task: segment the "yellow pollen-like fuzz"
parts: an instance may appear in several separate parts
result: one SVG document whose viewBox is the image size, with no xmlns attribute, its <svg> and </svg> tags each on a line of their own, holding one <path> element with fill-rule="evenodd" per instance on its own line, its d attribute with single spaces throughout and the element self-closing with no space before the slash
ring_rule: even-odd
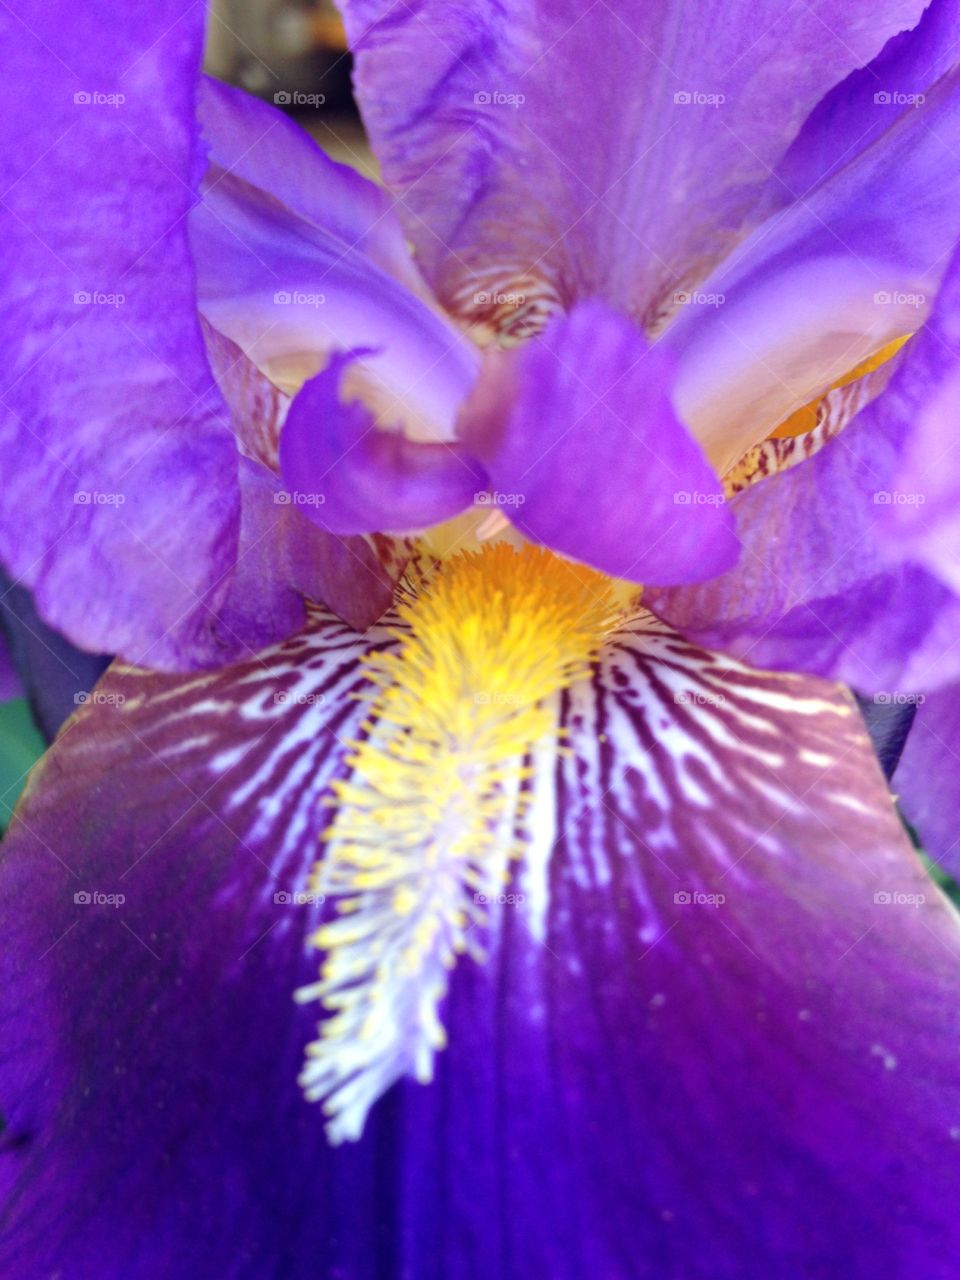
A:
<svg viewBox="0 0 960 1280">
<path fill-rule="evenodd" d="M 314 871 L 313 887 L 336 903 L 337 915 L 312 938 L 324 957 L 318 982 L 296 993 L 299 1000 L 319 1000 L 326 1010 L 300 1079 L 307 1095 L 324 1101 L 332 1141 L 358 1137 L 371 1104 L 402 1074 L 430 1080 L 434 1054 L 445 1042 L 437 1011 L 458 953 L 466 951 L 481 961 L 488 905 L 504 893 L 511 859 L 522 850 L 531 754 L 547 736 L 557 734 L 557 694 L 588 671 L 618 613 L 607 578 L 538 548 L 497 543 L 449 559 L 427 581 L 408 589 L 397 609 L 396 650 L 366 659 L 371 701 L 362 739 L 352 745 L 350 777 L 336 785 L 336 817 L 325 835 L 325 855 Z"/>
</svg>

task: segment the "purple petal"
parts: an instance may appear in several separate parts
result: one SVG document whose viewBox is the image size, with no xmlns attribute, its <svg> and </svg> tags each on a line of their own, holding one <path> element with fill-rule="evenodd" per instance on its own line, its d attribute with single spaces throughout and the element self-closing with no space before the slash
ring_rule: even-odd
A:
<svg viewBox="0 0 960 1280">
<path fill-rule="evenodd" d="M 672 367 L 651 349 L 632 322 L 596 302 L 579 304 L 568 316 L 554 320 L 541 338 L 509 353 L 495 355 L 460 423 L 465 441 L 485 465 L 494 495 L 515 525 L 530 538 L 619 578 L 680 582 L 697 581 L 723 571 L 736 560 L 738 544 L 720 482 L 669 404 Z"/>
<path fill-rule="evenodd" d="M 728 649 L 764 666 L 812 670 L 846 681 L 863 690 L 893 693 L 933 688 L 960 676 L 960 653 L 954 641 L 960 621 L 960 603 L 946 568 L 956 505 L 936 506 L 931 495 L 950 486 L 953 470 L 943 449 L 952 446 L 953 407 L 960 391 L 960 344 L 956 330 L 960 304 L 960 259 L 951 264 L 932 319 L 911 342 L 886 390 L 857 415 L 853 422 L 809 461 L 744 490 L 730 502 L 745 551 L 737 568 L 702 587 L 649 592 L 644 598 L 650 607 L 704 643 Z M 931 569 L 910 538 L 895 536 L 901 512 L 915 509 L 930 547 L 942 542 L 941 558 Z M 906 463 L 920 443 L 942 443 L 928 451 L 923 489 Z"/>
<path fill-rule="evenodd" d="M 949 1067 L 957 1037 L 957 925 L 905 842 L 852 704 L 839 690 L 810 678 L 763 674 L 699 652 L 642 618 L 611 642 L 597 676 L 563 699 L 575 753 L 542 762 L 534 788 L 538 835 L 498 916 L 487 966 L 459 965 L 445 1016 L 451 1040 L 432 1087 L 403 1086 L 375 1109 L 362 1142 L 332 1151 L 293 1082 L 311 1017 L 288 997 L 315 965 L 303 942 L 317 923 L 317 907 L 274 900 L 302 889 L 325 821 L 321 803 L 359 721 L 357 662 L 364 647 L 391 643 L 382 630 L 363 642 L 329 621 L 242 667 L 185 682 L 116 668 L 58 742 L 3 849 L 4 981 L 0 983 L 1 1073 L 10 1178 L 19 1177 L 1 1260 L 10 1274 L 46 1275 L 59 1269 L 106 1280 L 187 1274 L 237 1280 L 328 1280 L 384 1274 L 451 1280 L 483 1275 L 679 1277 L 689 1280 L 805 1280 L 825 1267 L 854 1280 L 913 1275 L 949 1280 L 956 1250 L 957 1086 Z M 123 903 L 74 901 L 74 894 L 125 895 Z"/>
<path fill-rule="evenodd" d="M 914 332 L 928 315 L 960 232 L 960 76 L 946 77 L 899 125 L 809 195 L 763 223 L 689 299 L 714 304 L 679 307 L 679 317 L 663 340 L 679 359 L 675 404 L 721 474 L 788 417 L 889 342 Z"/>
<path fill-rule="evenodd" d="M 894 36 L 870 65 L 852 73 L 819 102 L 776 171 L 777 181 L 771 184 L 767 196 L 775 205 L 806 197 L 818 183 L 850 162 L 905 116 L 922 104 L 937 81 L 954 68 L 956 43 L 960 35 L 960 11 L 953 0 L 932 0 L 915 29 Z"/>
<path fill-rule="evenodd" d="M 244 457 L 240 459 L 242 510 L 239 552 L 226 599 L 221 607 L 221 626 L 234 635 L 242 635 L 249 653 L 301 629 L 306 618 L 305 601 L 322 602 L 355 627 L 363 631 L 388 609 L 400 567 L 362 538 L 341 538 L 319 530 L 304 511 L 310 512 L 309 495 L 289 492 L 279 483 L 279 439 L 290 405 L 290 397 L 279 391 L 234 344 L 205 323 L 205 336 L 211 363 L 230 410 L 237 441 Z M 308 496 L 306 509 L 299 501 Z"/>
<path fill-rule="evenodd" d="M 33 589 L 41 616 L 84 648 L 141 656 L 147 648 L 158 665 L 187 665 L 211 654 L 210 618 L 237 547 L 239 500 L 233 439 L 204 355 L 184 220 L 192 199 L 190 180 L 199 159 L 193 125 L 195 81 L 203 37 L 203 10 L 179 0 L 162 0 L 132 24 L 119 21 L 115 6 L 103 2 L 69 10 L 28 2 L 7 18 L 3 40 L 4 90 L 16 110 L 3 148 L 4 246 L 6 257 L 2 304 L 5 345 L 0 447 L 5 460 L 0 522 L 0 557 L 12 575 Z"/>
<path fill-rule="evenodd" d="M 698 3 L 584 5 L 567 0 L 481 8 L 453 0 L 433 0 L 405 10 L 388 0 L 349 0 L 343 5 L 364 118 L 425 273 L 450 311 L 520 330 L 558 306 L 598 295 L 621 310 L 654 318 L 661 302 L 723 255 L 811 109 L 828 89 L 875 56 L 888 38 L 920 19 L 923 3 L 812 2 L 786 7 L 772 0 L 749 0 L 705 9 Z"/>
<path fill-rule="evenodd" d="M 954 878 L 960 877 L 960 796 L 957 789 L 957 762 L 960 755 L 960 684 L 950 684 L 931 694 L 919 696 L 912 700 L 917 710 L 900 762 L 893 779 L 893 786 L 904 815 L 918 833 L 922 849 Z"/>
<path fill-rule="evenodd" d="M 375 1145 L 332 1160 L 319 1113 L 303 1101 L 295 1081 L 313 1018 L 293 1004 L 292 991 L 317 971 L 305 938 L 317 922 L 317 906 L 283 900 L 303 888 L 325 822 L 320 801 L 361 718 L 359 657 L 388 641 L 382 630 L 363 638 L 327 618 L 244 665 L 189 679 L 115 668 L 58 739 L 44 769 L 47 782 L 69 760 L 56 794 L 41 799 L 43 833 L 3 843 L 3 954 L 19 994 L 0 1011 L 4 1033 L 2 1181 L 15 1184 L 12 1230 L 5 1217 L 0 1256 L 3 1275 L 42 1275 L 61 1267 L 85 1277 L 217 1276 L 224 1280 L 368 1274 L 389 1243 L 389 1225 L 370 1230 L 369 1207 L 390 1173 Z"/>
<path fill-rule="evenodd" d="M 237 344 L 276 384 L 291 393 L 325 366 L 332 351 L 368 347 L 362 370 L 367 394 L 387 423 L 401 422 L 425 439 L 450 439 L 457 410 L 475 379 L 478 357 L 471 343 L 430 303 L 413 291 L 419 282 L 411 263 L 400 258 L 403 245 L 387 198 L 361 176 L 330 160 L 273 107 L 246 104 L 234 94 L 208 87 L 204 102 L 204 124 L 213 146 L 201 202 L 190 212 L 191 243 L 197 260 L 200 308 L 207 321 Z M 240 151 L 241 163 L 235 171 L 221 167 Z M 294 184 L 314 194 L 298 198 L 290 186 Z M 275 136 L 281 142 L 276 156 L 271 149 Z M 260 185 L 277 180 L 278 189 Z"/>
<path fill-rule="evenodd" d="M 378 429 L 373 417 L 360 401 L 342 399 L 343 374 L 353 362 L 353 353 L 334 357 L 326 369 L 308 382 L 293 401 L 280 441 L 281 472 L 290 494 L 304 502 L 304 512 L 320 528 L 343 535 L 382 530 L 402 531 L 423 528 L 452 517 L 469 507 L 486 486 L 485 474 L 461 444 L 416 443 L 400 432 Z"/>
<path fill-rule="evenodd" d="M 427 292 L 415 267 L 388 193 L 352 168 L 332 161 L 305 131 L 285 113 L 244 92 L 205 76 L 200 85 L 198 116 L 209 149 L 208 160 L 214 183 L 218 175 L 226 172 L 267 193 L 292 212 L 376 264 L 383 271 L 416 292 Z"/>
</svg>

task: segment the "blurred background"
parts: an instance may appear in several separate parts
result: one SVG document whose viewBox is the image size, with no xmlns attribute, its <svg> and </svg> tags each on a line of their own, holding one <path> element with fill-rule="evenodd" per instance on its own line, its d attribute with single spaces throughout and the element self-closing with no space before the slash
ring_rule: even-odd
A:
<svg viewBox="0 0 960 1280">
<path fill-rule="evenodd" d="M 351 93 L 351 61 L 339 15 L 330 0 L 215 0 L 209 17 L 206 62 L 209 73 L 276 105 L 296 119 L 329 154 L 374 178 L 377 174 Z M 4 830 L 30 770 L 66 715 L 87 698 L 108 660 L 107 656 L 81 654 L 44 626 L 35 613 L 29 594 L 0 573 L 0 833 Z"/>
<path fill-rule="evenodd" d="M 341 20 L 331 0 L 214 0 L 208 25 L 207 70 L 216 77 L 272 102 L 296 118 L 331 155 L 371 175 L 374 167 L 351 92 L 351 61 Z"/>
</svg>

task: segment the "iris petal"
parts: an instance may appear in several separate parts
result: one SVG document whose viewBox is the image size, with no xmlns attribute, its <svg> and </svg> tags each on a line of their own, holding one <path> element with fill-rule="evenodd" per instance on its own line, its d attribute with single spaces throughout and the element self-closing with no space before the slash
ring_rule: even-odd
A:
<svg viewBox="0 0 960 1280">
<path fill-rule="evenodd" d="M 464 0 L 431 0 L 406 10 L 387 0 L 349 0 L 343 5 L 364 119 L 426 276 L 452 312 L 520 330 L 579 299 L 601 297 L 613 306 L 653 322 L 662 303 L 700 276 L 731 246 L 807 114 L 827 90 L 877 54 L 888 38 L 919 20 L 924 3 L 815 0 L 786 8 L 775 0 L 650 5 L 639 0 L 586 8 L 576 0 L 545 0 L 479 9 Z"/>
<path fill-rule="evenodd" d="M 541 337 L 511 352 L 494 354 L 459 422 L 465 443 L 485 465 L 495 501 L 526 536 L 612 575 L 635 581 L 685 582 L 702 580 L 722 571 L 736 561 L 738 544 L 720 482 L 669 403 L 673 367 L 648 345 L 633 323 L 598 302 L 579 304 L 568 316 L 555 319 Z"/>
<path fill-rule="evenodd" d="M 957 1036 L 957 923 L 922 872 L 900 828 L 853 705 L 841 690 L 809 677 L 767 675 L 696 649 L 644 614 L 607 643 L 597 668 L 556 706 L 573 750 L 537 749 L 529 803 L 537 821 L 514 880 L 492 911 L 488 963 L 458 965 L 442 1016 L 450 1037 L 432 1086 L 403 1085 L 373 1109 L 361 1142 L 332 1151 L 294 1081 L 313 1018 L 289 998 L 315 971 L 306 943 L 323 908 L 305 892 L 328 797 L 362 713 L 358 665 L 364 652 L 394 643 L 384 630 L 362 640 L 319 614 L 305 634 L 227 672 L 184 679 L 115 668 L 57 742 L 2 850 L 1 1094 L 6 1122 L 5 1175 L 17 1184 L 0 1253 L 5 1270 L 33 1276 L 62 1269 L 103 1280 L 188 1274 L 259 1280 L 410 1274 L 428 1280 L 521 1275 L 806 1280 L 826 1257 L 854 1280 L 910 1274 L 948 1280 L 956 1242 L 957 1084 L 943 1069 Z M 925 1160 L 922 1184 L 903 1176 Z"/>
</svg>

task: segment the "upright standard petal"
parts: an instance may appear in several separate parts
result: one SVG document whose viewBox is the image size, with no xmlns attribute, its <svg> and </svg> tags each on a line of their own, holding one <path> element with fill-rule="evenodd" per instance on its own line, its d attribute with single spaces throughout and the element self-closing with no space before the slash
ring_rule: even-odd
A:
<svg viewBox="0 0 960 1280">
<path fill-rule="evenodd" d="M 0 1064 L 10 1180 L 15 1184 L 0 1255 L 10 1272 L 153 1280 L 177 1272 L 244 1280 L 289 1280 L 405 1274 L 428 1280 L 549 1275 L 553 1279 L 806 1280 L 825 1265 L 855 1280 L 949 1279 L 955 1254 L 960 1096 L 949 1063 L 957 1035 L 957 925 L 905 841 L 851 701 L 840 690 L 808 677 L 767 675 L 694 648 L 643 614 L 618 629 L 593 672 L 548 706 L 570 740 L 559 753 L 547 738 L 509 764 L 527 801 L 517 876 L 490 902 L 486 965 L 458 964 L 442 1015 L 450 1038 L 429 1088 L 406 1084 L 373 1108 L 360 1143 L 327 1148 L 321 1119 L 292 1086 L 308 1028 L 288 995 L 314 968 L 305 943 L 326 910 L 307 881 L 334 784 L 349 807 L 346 749 L 362 714 L 358 660 L 368 647 L 390 655 L 396 637 L 378 630 L 362 641 L 329 619 L 245 666 L 184 681 L 116 668 L 58 742 L 33 786 L 0 861 L 6 934 L 0 1016 L 5 1048 Z M 491 694 L 512 687 L 514 666 Z M 478 711 L 466 689 L 462 716 Z"/>
<path fill-rule="evenodd" d="M 69 10 L 25 0 L 2 14 L 3 92 L 8 105 L 2 146 L 4 267 L 2 289 L 3 394 L 0 409 L 0 447 L 5 461 L 0 516 L 0 557 L 12 575 L 33 589 L 41 615 L 84 648 L 145 656 L 162 665 L 183 665 L 221 650 L 211 636 L 216 606 L 236 552 L 239 523 L 235 451 L 226 415 L 205 358 L 185 226 L 199 159 L 193 121 L 195 88 L 203 37 L 203 8 L 182 0 L 161 0 L 133 24 L 121 20 L 115 5 L 101 0 Z"/>
<path fill-rule="evenodd" d="M 876 55 L 889 37 L 918 22 L 922 0 L 835 5 L 823 0 L 785 7 L 773 1 L 597 5 L 587 8 L 571 0 L 477 7 L 461 0 L 430 0 L 411 9 L 387 0 L 344 0 L 342 6 L 356 63 L 356 83 L 365 121 L 428 279 L 451 311 L 508 329 L 524 329 L 558 306 L 598 294 L 618 308 L 653 321 L 664 299 L 704 274 L 729 245 L 808 113 L 828 89 Z"/>
</svg>

